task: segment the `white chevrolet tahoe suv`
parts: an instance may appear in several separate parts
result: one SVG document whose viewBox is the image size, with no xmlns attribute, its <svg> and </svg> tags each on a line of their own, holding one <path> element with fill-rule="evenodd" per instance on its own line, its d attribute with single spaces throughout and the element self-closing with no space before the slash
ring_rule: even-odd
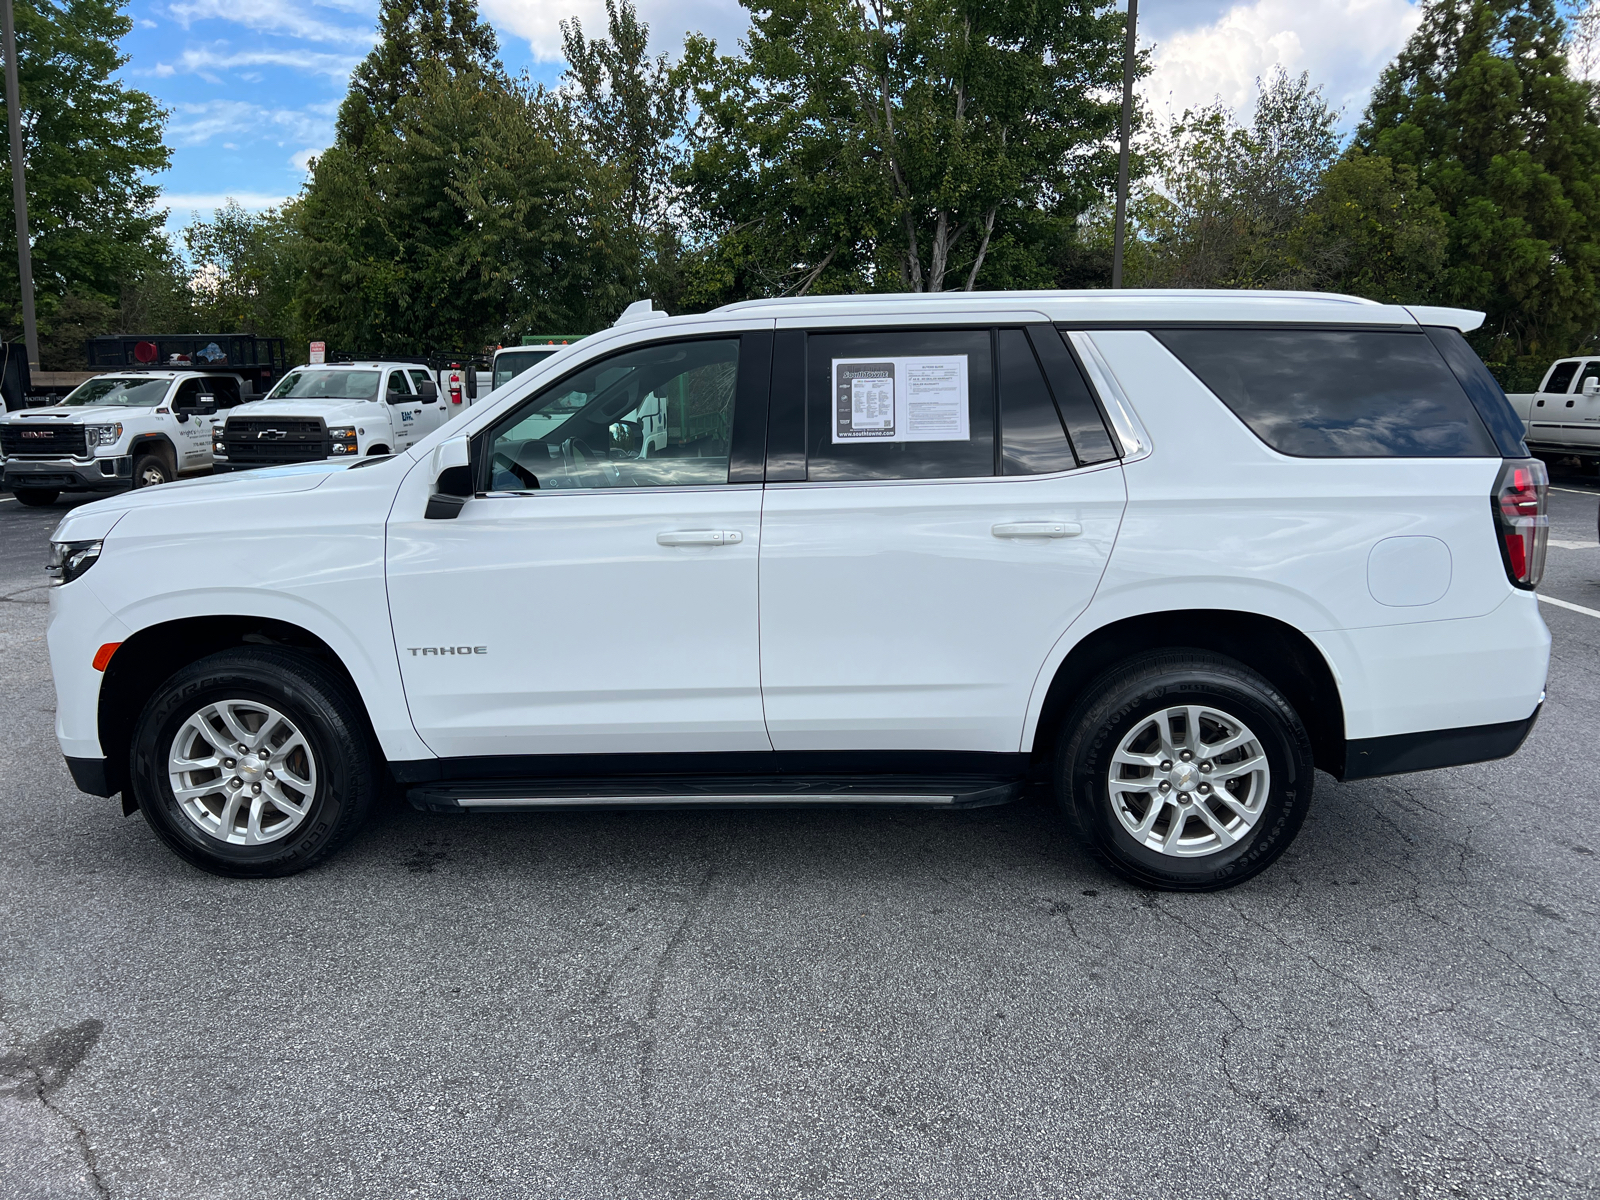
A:
<svg viewBox="0 0 1600 1200">
<path fill-rule="evenodd" d="M 240 374 L 182 368 L 117 370 L 87 380 L 56 405 L 0 414 L 0 452 L 4 457 L 4 485 L 25 505 L 49 505 L 63 492 L 112 492 L 155 485 L 212 469 L 213 423 L 218 413 L 239 405 L 251 386 Z"/>
<path fill-rule="evenodd" d="M 409 448 L 448 419 L 450 403 L 441 395 L 432 371 L 415 363 L 372 361 L 348 364 L 303 366 L 289 371 L 264 399 L 238 406 L 215 431 L 214 462 L 218 473 L 332 458 L 386 456 Z"/>
<path fill-rule="evenodd" d="M 49 636 L 61 745 L 81 790 L 124 797 L 181 857 L 223 875 L 282 875 L 321 860 L 349 837 L 389 785 L 433 811 L 691 805 L 984 805 L 1011 799 L 1026 780 L 1049 780 L 1068 819 L 1112 870 L 1151 888 L 1214 889 L 1244 881 L 1285 851 L 1308 813 L 1316 769 L 1346 780 L 1494 759 L 1519 748 L 1541 706 L 1550 644 L 1534 592 L 1545 559 L 1545 479 L 1502 392 L 1461 336 L 1481 315 L 1304 293 L 1045 293 L 814 298 L 741 304 L 675 319 L 637 307 L 392 458 L 284 468 L 119 497 L 72 511 L 55 531 Z M 665 408 L 665 445 L 646 447 L 636 415 Z"/>
</svg>

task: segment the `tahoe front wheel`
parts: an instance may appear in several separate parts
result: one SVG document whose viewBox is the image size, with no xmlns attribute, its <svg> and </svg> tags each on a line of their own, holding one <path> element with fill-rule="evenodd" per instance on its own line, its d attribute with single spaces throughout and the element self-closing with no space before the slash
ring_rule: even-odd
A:
<svg viewBox="0 0 1600 1200">
<path fill-rule="evenodd" d="M 1266 679 L 1234 660 L 1201 651 L 1167 651 L 1133 658 L 1096 679 L 1067 720 L 1056 763 L 1057 794 L 1083 837 L 1112 871 L 1141 886 L 1180 892 L 1229 888 L 1259 873 L 1285 851 L 1302 825 L 1311 800 L 1314 770 L 1309 736 L 1293 707 Z"/>
<path fill-rule="evenodd" d="M 131 783 L 140 809 L 156 833 L 182 858 L 212 873 L 240 877 L 280 876 L 303 870 L 335 851 L 364 822 L 375 791 L 376 765 L 365 726 L 345 686 L 312 659 L 286 651 L 250 648 L 218 652 L 183 669 L 159 687 L 142 712 L 131 749 Z"/>
</svg>

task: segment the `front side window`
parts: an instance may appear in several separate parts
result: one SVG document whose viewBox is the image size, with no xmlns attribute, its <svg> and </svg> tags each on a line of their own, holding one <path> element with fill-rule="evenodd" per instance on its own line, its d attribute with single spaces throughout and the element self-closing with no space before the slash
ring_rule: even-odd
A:
<svg viewBox="0 0 1600 1200">
<path fill-rule="evenodd" d="M 653 345 L 608 357 L 582 369 L 532 397 L 488 432 L 488 490 L 515 491 L 704 485 L 727 483 L 739 345 L 737 338 Z"/>
<path fill-rule="evenodd" d="M 369 400 L 377 397 L 381 373 L 370 369 L 310 368 L 293 370 L 283 378 L 269 395 L 268 399 L 282 399 L 341 400 L 360 399 Z"/>
<path fill-rule="evenodd" d="M 1154 335 L 1265 443 L 1282 454 L 1305 457 L 1498 457 L 1500 452 L 1476 410 L 1434 345 L 1421 331 L 1212 327 L 1154 330 Z"/>
<path fill-rule="evenodd" d="M 1577 361 L 1556 363 L 1541 391 L 1546 393 L 1565 394 L 1569 389 L 1578 366 Z"/>
<path fill-rule="evenodd" d="M 934 329 L 930 330 L 811 334 L 806 348 L 807 479 L 814 482 L 983 477 L 995 475 L 994 373 L 989 330 Z"/>
<path fill-rule="evenodd" d="M 397 370 L 390 372 L 387 387 L 388 395 L 411 395 L 411 390 L 405 372 Z"/>
<path fill-rule="evenodd" d="M 1575 385 L 1574 391 L 1581 394 L 1586 380 L 1593 378 L 1600 378 L 1600 361 L 1591 361 L 1584 364 Z"/>
<path fill-rule="evenodd" d="M 100 378 L 89 380 L 70 393 L 61 403 L 65 406 L 128 406 L 151 407 L 159 403 L 168 391 L 170 381 L 166 379 L 135 378 Z"/>
</svg>

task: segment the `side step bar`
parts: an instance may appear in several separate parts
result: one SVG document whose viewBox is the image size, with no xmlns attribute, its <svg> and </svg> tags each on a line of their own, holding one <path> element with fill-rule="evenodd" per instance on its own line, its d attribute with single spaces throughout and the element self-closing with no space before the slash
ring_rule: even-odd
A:
<svg viewBox="0 0 1600 1200">
<path fill-rule="evenodd" d="M 1011 778 L 960 776 L 886 776 L 739 778 L 635 777 L 572 780 L 550 779 L 487 781 L 416 785 L 408 791 L 409 801 L 419 810 L 437 812 L 497 812 L 558 809 L 636 809 L 891 806 L 926 808 L 972 808 L 1008 804 L 1021 794 L 1022 782 Z"/>
</svg>

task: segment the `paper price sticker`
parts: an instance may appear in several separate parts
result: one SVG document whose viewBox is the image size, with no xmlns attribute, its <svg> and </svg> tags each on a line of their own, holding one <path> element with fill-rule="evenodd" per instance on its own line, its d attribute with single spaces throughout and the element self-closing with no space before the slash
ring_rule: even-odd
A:
<svg viewBox="0 0 1600 1200">
<path fill-rule="evenodd" d="M 864 440 L 901 442 L 971 440 L 968 407 L 968 358 L 962 355 L 877 359 L 832 359 L 835 417 L 831 440 L 835 444 Z"/>
</svg>

